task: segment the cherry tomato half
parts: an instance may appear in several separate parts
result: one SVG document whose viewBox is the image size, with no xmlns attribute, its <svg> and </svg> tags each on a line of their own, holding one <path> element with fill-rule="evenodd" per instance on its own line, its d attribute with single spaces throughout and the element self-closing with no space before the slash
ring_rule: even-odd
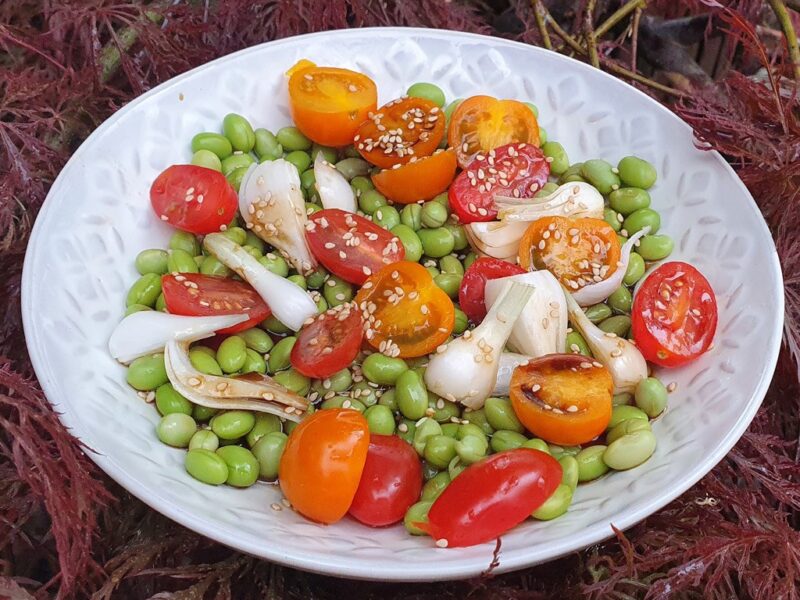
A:
<svg viewBox="0 0 800 600">
<path fill-rule="evenodd" d="M 152 208 L 158 217 L 176 228 L 196 234 L 206 234 L 218 231 L 232 220 L 238 207 L 238 195 L 228 182 L 223 174 L 215 170 L 193 165 L 174 165 L 169 167 L 158 176 L 151 186 L 150 195 Z"/>
<path fill-rule="evenodd" d="M 384 169 L 409 162 L 413 157 L 420 158 L 431 155 L 437 148 L 445 133 L 445 116 L 439 107 L 429 100 L 413 97 L 407 97 L 394 100 L 383 106 L 360 126 L 354 140 L 356 148 L 365 160 Z"/>
<path fill-rule="evenodd" d="M 448 132 L 448 144 L 456 150 L 459 165 L 464 169 L 478 153 L 484 153 L 509 143 L 520 142 L 539 145 L 539 128 L 536 118 L 530 108 L 520 102 L 513 100 L 501 100 L 488 96 L 477 95 L 466 99 L 456 108 L 451 117 Z"/>
<path fill-rule="evenodd" d="M 315 318 L 313 322 L 305 326 L 299 331 L 290 355 L 291 365 L 302 374 L 312 378 L 324 379 L 349 366 L 355 358 L 361 346 L 363 335 L 361 314 L 354 304 L 347 303 L 328 310 Z"/>
<path fill-rule="evenodd" d="M 524 520 L 549 498 L 561 481 L 562 469 L 557 460 L 548 454 L 534 449 L 519 448 L 495 454 L 468 467 L 450 483 L 432 505 L 428 514 L 428 523 L 418 524 L 420 528 L 429 533 L 440 546 L 457 547 L 471 546 L 495 539 Z"/>
<path fill-rule="evenodd" d="M 374 527 L 379 527 L 393 524 L 402 520 L 409 507 L 419 499 L 422 483 L 422 467 L 418 456 L 412 446 L 395 435 L 371 435 L 367 457 L 359 485 L 349 510 L 349 514 L 364 524 Z"/>
<path fill-rule="evenodd" d="M 320 144 L 331 146 L 343 146 L 351 143 L 359 127 L 377 107 L 377 89 L 375 83 L 364 74 L 339 68 L 309 66 L 292 70 L 288 85 L 291 115 L 295 124 L 307 137 Z"/>
<path fill-rule="evenodd" d="M 310 216 L 309 221 L 314 225 L 306 227 L 306 236 L 311 251 L 323 266 L 344 280 L 361 286 L 369 275 L 378 271 L 384 266 L 403 260 L 405 253 L 404 247 L 398 238 L 386 230 L 363 217 L 340 209 L 323 209 Z"/>
<path fill-rule="evenodd" d="M 551 443 L 565 445 L 575 445 L 589 442 L 605 430 L 611 417 L 612 407 L 613 381 L 610 373 L 602 364 L 587 357 L 575 354 L 553 354 L 543 356 L 515 369 L 512 375 L 510 386 L 510 397 L 515 413 L 526 428 L 537 436 Z"/>
<path fill-rule="evenodd" d="M 707 351 L 713 340 L 717 326 L 718 314 L 715 294 L 708 281 L 697 269 L 683 262 L 668 262 L 660 266 L 647 277 L 636 294 L 632 309 L 632 331 L 638 347 L 647 360 L 664 367 L 676 367 L 692 361 Z"/>
<path fill-rule="evenodd" d="M 367 343 L 385 354 L 404 358 L 422 356 L 431 352 L 448 338 L 454 326 L 455 312 L 452 301 L 434 282 L 427 270 L 421 264 L 402 261 L 385 267 L 368 279 L 357 294 L 356 301 L 365 322 Z"/>
<path fill-rule="evenodd" d="M 456 177 L 449 189 L 448 195 L 449 203 L 462 224 L 494 220 L 497 216 L 494 200 L 494 195 L 499 195 L 523 198 L 532 197 L 547 181 L 550 168 L 542 151 L 536 146 L 526 143 L 514 143 L 498 147 L 484 154 L 477 154 L 467 167 Z"/>
<path fill-rule="evenodd" d="M 433 155 L 409 162 L 401 166 L 383 170 L 372 176 L 372 181 L 377 190 L 396 203 L 407 204 L 430 199 L 446 190 L 454 178 L 457 166 L 456 160 L 452 150 L 437 150 Z"/>
<path fill-rule="evenodd" d="M 192 273 L 162 275 L 162 291 L 167 309 L 171 314 L 191 316 L 209 316 L 246 313 L 251 317 L 244 322 L 216 332 L 222 334 L 234 333 L 251 328 L 271 315 L 270 309 L 257 292 L 247 283 L 224 277 Z"/>
<path fill-rule="evenodd" d="M 325 409 L 309 415 L 291 432 L 279 464 L 279 483 L 283 493 L 295 510 L 311 520 L 328 524 L 339 520 L 347 513 L 357 489 L 366 460 L 370 437 L 366 419 L 357 411 L 350 409 Z"/>
<path fill-rule="evenodd" d="M 616 234 L 611 226 L 601 219 L 585 218 L 545 217 L 532 222 L 520 241 L 519 252 L 519 264 L 526 269 L 547 269 L 564 285 L 572 290 L 577 290 L 589 284 L 605 280 L 617 269 L 620 258 L 621 248 Z"/>
<path fill-rule="evenodd" d="M 485 302 L 485 289 L 487 281 L 526 273 L 526 271 L 517 265 L 503 260 L 489 257 L 480 257 L 473 262 L 464 274 L 459 290 L 459 305 L 471 321 L 476 324 L 480 323 L 486 315 L 487 309 Z"/>
</svg>

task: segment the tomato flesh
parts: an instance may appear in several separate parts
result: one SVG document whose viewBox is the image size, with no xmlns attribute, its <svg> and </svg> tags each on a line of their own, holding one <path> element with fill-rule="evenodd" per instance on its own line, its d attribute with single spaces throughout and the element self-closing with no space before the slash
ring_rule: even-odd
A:
<svg viewBox="0 0 800 600">
<path fill-rule="evenodd" d="M 433 154 L 445 134 L 445 117 L 443 111 L 434 103 L 423 98 L 407 97 L 394 100 L 381 107 L 360 126 L 354 140 L 356 148 L 365 160 L 383 169 L 387 169 L 399 164 L 405 164 L 414 158 L 420 158 Z"/>
<path fill-rule="evenodd" d="M 478 324 L 483 320 L 487 312 L 487 308 L 485 304 L 485 289 L 487 281 L 526 273 L 526 271 L 517 265 L 503 260 L 489 257 L 480 257 L 473 262 L 465 272 L 459 290 L 459 304 L 461 308 L 472 322 Z"/>
<path fill-rule="evenodd" d="M 377 190 L 396 203 L 407 204 L 430 199 L 447 190 L 455 175 L 457 165 L 455 157 L 451 150 L 439 150 L 432 155 L 394 168 L 384 170 L 372 176 L 372 181 Z"/>
<path fill-rule="evenodd" d="M 340 209 L 323 209 L 310 216 L 309 220 L 313 225 L 306 228 L 306 238 L 313 254 L 325 268 L 344 280 L 361 286 L 370 275 L 380 270 L 383 266 L 403 260 L 406 251 L 398 238 L 386 230 L 363 217 Z"/>
<path fill-rule="evenodd" d="M 566 445 L 584 444 L 596 438 L 605 430 L 611 417 L 612 407 L 613 381 L 610 372 L 600 363 L 582 355 L 570 354 L 551 354 L 535 359 L 513 371 L 510 387 L 510 397 L 515 413 L 526 428 L 537 436 L 551 443 Z"/>
<path fill-rule="evenodd" d="M 718 319 L 718 312 L 715 294 L 708 280 L 696 269 L 687 263 L 675 261 L 662 264 L 645 279 L 635 297 L 632 309 L 632 331 L 638 347 L 647 360 L 664 367 L 674 367 L 683 365 L 697 358 L 708 350 L 713 341 Z"/>
<path fill-rule="evenodd" d="M 547 182 L 550 171 L 550 167 L 542 151 L 536 146 L 526 143 L 512 143 L 490 150 L 485 154 L 477 154 L 467 167 L 456 177 L 449 189 L 448 196 L 451 207 L 461 223 L 468 223 L 494 220 L 498 215 L 493 196 L 498 195 L 522 198 L 531 197 Z"/>
<path fill-rule="evenodd" d="M 197 234 L 208 234 L 218 231 L 232 220 L 238 207 L 238 195 L 221 173 L 212 169 L 193 165 L 174 165 L 169 167 L 158 176 L 151 186 L 150 195 L 152 208 L 158 217 L 178 229 Z"/>
<path fill-rule="evenodd" d="M 518 448 L 492 455 L 468 467 L 451 482 L 432 505 L 428 514 L 428 523 L 418 525 L 434 538 L 439 546 L 462 547 L 478 544 L 495 539 L 523 521 L 549 498 L 561 481 L 562 469 L 558 461 L 548 454 L 534 449 Z"/>
<path fill-rule="evenodd" d="M 172 314 L 190 316 L 209 316 L 246 313 L 250 318 L 244 322 L 219 331 L 220 334 L 231 334 L 251 328 L 271 315 L 270 309 L 258 293 L 247 283 L 224 277 L 192 273 L 162 275 L 162 291 L 167 310 Z"/>
<path fill-rule="evenodd" d="M 409 507 L 419 499 L 423 479 L 421 463 L 413 447 L 397 436 L 389 435 L 371 435 L 366 461 L 359 485 L 348 513 L 362 523 L 374 527 L 382 527 L 401 521 Z"/>
<path fill-rule="evenodd" d="M 313 322 L 303 327 L 298 334 L 290 355 L 291 365 L 300 373 L 313 378 L 324 379 L 345 368 L 350 366 L 360 349 L 363 335 L 361 314 L 351 302 L 337 306 L 316 317 Z"/>
<path fill-rule="evenodd" d="M 298 424 L 289 436 L 279 466 L 279 481 L 282 492 L 297 512 L 310 519 L 322 523 L 333 523 L 341 519 L 347 513 L 357 489 L 366 460 L 370 436 L 366 419 L 357 411 L 350 409 L 326 409 L 311 414 Z"/>
</svg>

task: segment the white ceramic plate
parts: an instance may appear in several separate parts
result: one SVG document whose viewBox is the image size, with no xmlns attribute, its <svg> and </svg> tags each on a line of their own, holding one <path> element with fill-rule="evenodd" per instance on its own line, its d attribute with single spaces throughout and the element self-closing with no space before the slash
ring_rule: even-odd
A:
<svg viewBox="0 0 800 600">
<path fill-rule="evenodd" d="M 74 155 L 55 182 L 35 226 L 26 257 L 22 287 L 25 330 L 31 358 L 46 395 L 74 434 L 95 451 L 89 455 L 115 480 L 157 510 L 189 528 L 248 553 L 307 570 L 349 577 L 386 580 L 436 580 L 476 576 L 490 564 L 494 543 L 465 549 L 436 549 L 429 538 L 409 537 L 401 525 L 374 531 L 347 519 L 331 527 L 312 524 L 289 510 L 274 512 L 269 505 L 281 498 L 278 488 L 263 483 L 246 490 L 208 486 L 192 480 L 182 468 L 184 452 L 161 445 L 153 434 L 158 414 L 125 385 L 123 368 L 110 358 L 106 346 L 110 332 L 123 315 L 125 292 L 136 277 L 132 260 L 144 248 L 165 247 L 171 231 L 151 213 L 147 192 L 154 177 L 169 164 L 189 161 L 188 142 L 196 132 L 219 129 L 223 115 L 233 110 L 274 131 L 289 123 L 284 71 L 300 58 L 364 71 L 378 83 L 381 103 L 396 97 L 415 81 L 436 81 L 451 99 L 481 93 L 536 102 L 548 136 L 563 143 L 573 161 L 602 156 L 612 162 L 633 153 L 654 162 L 660 175 L 652 198 L 663 219 L 662 229 L 677 239 L 673 258 L 691 262 L 705 273 L 717 293 L 720 314 L 715 349 L 688 367 L 664 374 L 665 380 L 678 382 L 667 413 L 652 426 L 659 442 L 655 454 L 644 466 L 579 487 L 568 515 L 548 523 L 529 521 L 504 536 L 499 572 L 544 561 L 610 537 L 612 524 L 625 530 L 692 486 L 730 450 L 752 419 L 767 389 L 777 359 L 783 314 L 782 278 L 772 239 L 748 191 L 718 154 L 696 150 L 689 127 L 650 98 L 600 71 L 551 52 L 500 39 L 443 31 L 386 28 L 328 32 L 286 39 L 241 51 L 176 77 L 128 104 L 96 130 Z"/>
</svg>

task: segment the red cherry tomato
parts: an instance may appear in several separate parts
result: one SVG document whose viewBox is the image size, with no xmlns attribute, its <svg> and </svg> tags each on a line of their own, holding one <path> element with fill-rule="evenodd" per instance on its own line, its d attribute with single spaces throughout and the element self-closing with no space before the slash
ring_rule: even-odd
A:
<svg viewBox="0 0 800 600">
<path fill-rule="evenodd" d="M 547 182 L 550 166 L 541 150 L 533 144 L 521 143 L 513 143 L 499 147 L 484 154 L 477 154 L 475 158 L 455 179 L 449 189 L 448 195 L 450 206 L 462 224 L 480 221 L 492 221 L 498 216 L 494 203 L 494 196 L 499 195 L 526 198 L 531 197 Z"/>
<path fill-rule="evenodd" d="M 632 330 L 637 346 L 647 360 L 664 367 L 677 367 L 692 361 L 707 351 L 713 340 L 716 329 L 718 316 L 715 294 L 707 279 L 695 268 L 684 262 L 668 262 L 660 266 L 647 277 L 636 294 L 632 309 Z"/>
<path fill-rule="evenodd" d="M 212 169 L 191 165 L 174 165 L 169 167 L 158 176 L 151 186 L 150 193 L 151 204 L 157 216 L 176 228 L 197 234 L 206 234 L 219 231 L 222 226 L 228 224 L 234 218 L 238 204 L 238 195 L 221 173 Z"/>
<path fill-rule="evenodd" d="M 527 518 L 555 491 L 562 478 L 562 470 L 558 461 L 548 454 L 534 449 L 519 448 L 495 454 L 468 467 L 451 482 L 433 504 L 428 512 L 428 522 L 417 525 L 427 532 L 442 546 L 445 542 L 448 547 L 461 547 L 475 545 L 495 539 Z"/>
<path fill-rule="evenodd" d="M 349 511 L 350 515 L 362 523 L 374 527 L 379 527 L 393 524 L 402 520 L 408 508 L 419 499 L 422 485 L 422 467 L 417 454 L 411 446 L 397 436 L 371 435 L 367 458 L 359 485 Z"/>
<path fill-rule="evenodd" d="M 322 265 L 339 277 L 351 283 L 362 285 L 371 274 L 376 273 L 386 265 L 401 261 L 405 255 L 405 250 L 400 240 L 385 229 L 358 215 L 338 209 L 323 209 L 308 217 L 313 226 L 306 229 L 306 237 L 312 252 Z"/>
<path fill-rule="evenodd" d="M 480 257 L 474 261 L 466 271 L 463 277 L 459 291 L 459 303 L 461 308 L 473 323 L 480 323 L 486 315 L 487 311 L 485 304 L 485 287 L 487 281 L 515 275 L 524 274 L 526 271 L 516 264 L 490 257 Z"/>
<path fill-rule="evenodd" d="M 361 345 L 363 334 L 361 313 L 354 304 L 349 303 L 335 307 L 316 317 L 312 323 L 303 327 L 298 334 L 290 355 L 290 363 L 297 371 L 309 377 L 323 379 L 349 366 L 357 355 Z"/>
<path fill-rule="evenodd" d="M 218 276 L 189 273 L 167 274 L 162 277 L 162 291 L 167 309 L 171 314 L 191 316 L 208 316 L 247 313 L 250 317 L 247 321 L 222 330 L 216 333 L 227 334 L 234 333 L 248 329 L 270 316 L 271 312 L 268 306 L 257 292 L 248 283 Z"/>
</svg>

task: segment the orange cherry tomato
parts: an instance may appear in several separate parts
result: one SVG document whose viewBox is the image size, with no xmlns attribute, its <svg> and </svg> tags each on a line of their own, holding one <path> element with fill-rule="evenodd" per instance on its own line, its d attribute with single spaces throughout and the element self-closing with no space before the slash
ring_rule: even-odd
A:
<svg viewBox="0 0 800 600">
<path fill-rule="evenodd" d="M 602 364 L 584 356 L 575 354 L 552 354 L 543 356 L 515 369 L 512 375 L 510 386 L 510 397 L 515 413 L 526 428 L 535 435 L 551 443 L 563 445 L 574 445 L 586 443 L 603 433 L 611 419 L 613 386 L 611 374 Z"/>
<path fill-rule="evenodd" d="M 538 122 L 530 108 L 515 100 L 501 100 L 488 96 L 478 95 L 466 99 L 456 108 L 451 117 L 448 132 L 448 144 L 455 149 L 459 164 L 462 168 L 466 167 L 479 152 L 485 153 L 500 146 L 516 142 L 530 143 L 538 146 L 540 141 Z"/>
<path fill-rule="evenodd" d="M 372 181 L 375 186 L 382 194 L 396 203 L 407 204 L 429 199 L 447 190 L 455 175 L 457 162 L 452 150 L 439 150 L 433 155 L 409 162 L 405 165 L 383 170 L 372 176 Z"/>
<path fill-rule="evenodd" d="M 350 409 L 325 409 L 309 415 L 293 430 L 286 444 L 279 466 L 279 481 L 282 492 L 296 510 L 309 519 L 328 524 L 340 520 L 348 511 L 359 485 L 369 446 L 369 432 L 366 419 L 357 411 Z"/>
<path fill-rule="evenodd" d="M 546 269 L 556 276 L 562 284 L 572 290 L 577 290 L 588 284 L 602 281 L 614 273 L 618 266 L 621 250 L 617 236 L 612 227 L 602 220 L 593 218 L 584 218 L 546 217 L 534 221 L 528 228 L 520 241 L 519 252 L 519 263 L 525 269 Z"/>
<path fill-rule="evenodd" d="M 455 312 L 452 301 L 433 281 L 428 271 L 418 263 L 403 261 L 386 266 L 368 279 L 356 295 L 356 302 L 363 315 L 366 331 L 365 337 L 370 345 L 387 355 L 406 358 L 426 355 L 446 341 L 454 326 Z"/>
<path fill-rule="evenodd" d="M 405 164 L 415 157 L 420 158 L 431 155 L 437 148 L 445 133 L 445 117 L 443 111 L 431 101 L 425 99 L 407 97 L 394 100 L 381 107 L 370 119 L 361 124 L 354 140 L 357 149 L 365 160 L 382 168 L 390 168 L 397 164 Z"/>
<path fill-rule="evenodd" d="M 375 83 L 366 75 L 345 69 L 326 67 L 309 67 L 293 70 L 288 83 L 291 115 L 296 125 L 307 137 L 320 144 L 330 146 L 343 146 L 351 143 L 359 127 L 377 107 L 377 89 Z"/>
</svg>

